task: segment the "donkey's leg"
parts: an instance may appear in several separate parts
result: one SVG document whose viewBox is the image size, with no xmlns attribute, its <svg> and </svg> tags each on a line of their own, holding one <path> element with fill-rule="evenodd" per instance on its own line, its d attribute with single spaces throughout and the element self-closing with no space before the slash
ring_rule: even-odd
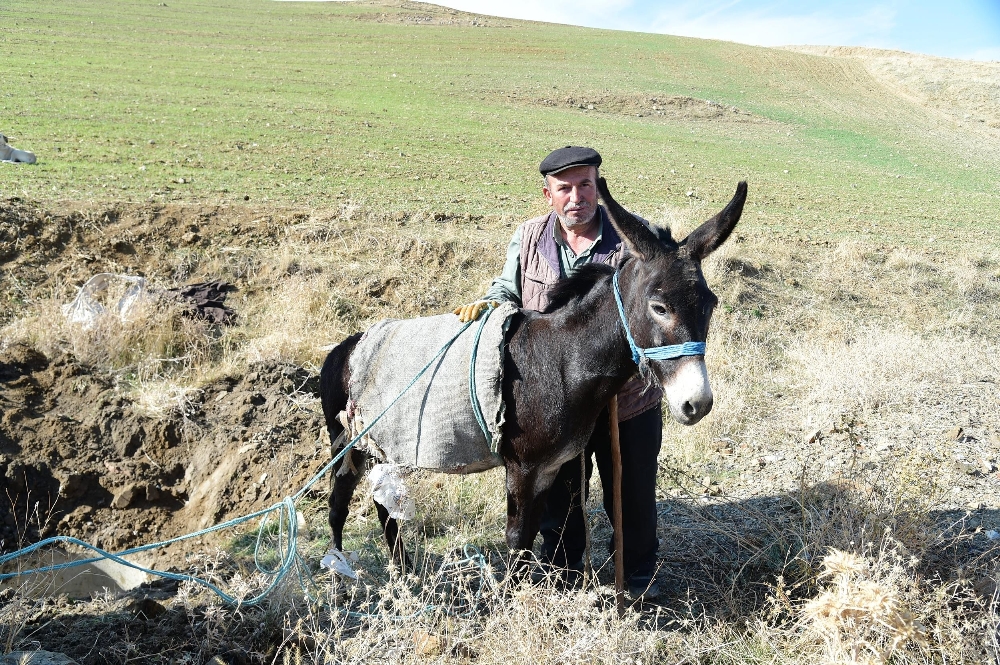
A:
<svg viewBox="0 0 1000 665">
<path fill-rule="evenodd" d="M 538 533 L 541 515 L 544 504 L 544 499 L 560 466 L 549 469 L 536 467 L 525 469 L 518 462 L 507 461 L 507 516 L 506 539 L 508 546 L 512 553 L 519 552 L 524 563 L 524 552 L 532 550 L 534 541 Z"/>
<path fill-rule="evenodd" d="M 397 520 L 389 516 L 388 509 L 375 501 L 376 508 L 379 520 L 383 528 L 385 539 L 393 560 L 400 567 L 401 573 L 412 569 L 411 562 L 400 536 Z"/>
<path fill-rule="evenodd" d="M 354 493 L 362 475 L 361 469 L 365 466 L 361 460 L 361 454 L 354 450 L 350 450 L 335 468 L 331 477 L 331 490 L 328 502 L 329 508 L 329 523 L 331 527 L 335 547 L 343 552 L 343 531 L 349 512 L 349 506 Z M 343 469 L 346 473 L 339 473 Z"/>
</svg>

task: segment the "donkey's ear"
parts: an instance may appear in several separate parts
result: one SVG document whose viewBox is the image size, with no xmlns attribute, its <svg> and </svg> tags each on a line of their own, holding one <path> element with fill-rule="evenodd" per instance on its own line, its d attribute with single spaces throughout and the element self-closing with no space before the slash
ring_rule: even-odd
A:
<svg viewBox="0 0 1000 665">
<path fill-rule="evenodd" d="M 635 255 L 642 260 L 649 260 L 658 252 L 663 250 L 656 236 L 642 223 L 613 199 L 603 177 L 599 177 L 597 181 L 599 193 L 605 204 L 608 214 L 613 225 L 627 245 L 631 253 Z"/>
<path fill-rule="evenodd" d="M 734 197 L 722 211 L 701 225 L 686 237 L 683 244 L 691 258 L 699 261 L 713 252 L 727 240 L 741 216 L 747 193 L 747 183 L 741 180 L 738 184 Z"/>
</svg>

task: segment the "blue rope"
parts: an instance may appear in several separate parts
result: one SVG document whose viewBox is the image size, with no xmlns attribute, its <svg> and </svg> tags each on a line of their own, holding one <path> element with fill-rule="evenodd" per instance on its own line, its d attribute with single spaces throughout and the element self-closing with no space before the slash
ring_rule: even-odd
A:
<svg viewBox="0 0 1000 665">
<path fill-rule="evenodd" d="M 475 373 L 479 343 L 484 328 L 487 320 L 495 308 L 491 301 L 487 305 L 487 310 L 482 317 L 474 338 L 471 354 L 469 374 L 470 399 L 476 419 L 493 454 L 497 455 L 496 445 L 485 421 L 478 395 L 476 384 Z"/>
<path fill-rule="evenodd" d="M 26 570 L 0 574 L 0 581 L 37 573 L 51 572 L 108 560 L 148 574 L 172 580 L 194 582 L 212 591 L 226 603 L 237 606 L 254 606 L 263 601 L 293 567 L 298 568 L 301 581 L 302 569 L 308 570 L 298 553 L 298 525 L 295 504 L 351 450 L 473 323 L 470 321 L 448 340 L 400 393 L 378 415 L 295 494 L 267 508 L 188 534 L 115 553 L 111 553 L 73 537 L 61 536 L 50 537 L 14 552 L 0 556 L 0 566 L 55 543 L 71 544 L 96 552 L 99 556 Z M 123 557 L 148 551 L 193 538 L 199 537 L 245 523 L 258 517 L 262 518 L 258 530 L 254 553 L 255 565 L 262 574 L 273 576 L 268 586 L 259 594 L 249 599 L 238 599 L 226 593 L 209 581 L 194 575 L 155 570 L 129 561 Z M 282 541 L 286 544 L 277 568 L 269 569 L 261 561 L 265 529 L 272 512 L 279 512 L 277 546 L 280 552 Z M 477 333 L 473 354 L 474 364 L 479 337 Z M 485 316 L 479 332 L 485 323 Z"/>
<path fill-rule="evenodd" d="M 268 508 L 191 534 L 127 550 L 114 554 L 73 537 L 61 536 L 51 537 L 12 553 L 0 557 L 1 565 L 51 544 L 60 542 L 76 545 L 94 552 L 101 556 L 0 575 L 0 581 L 24 575 L 62 570 L 107 559 L 136 570 L 172 580 L 195 582 L 211 590 L 228 604 L 239 606 L 253 606 L 261 603 L 299 560 L 296 549 L 297 539 L 297 523 L 295 505 L 287 496 L 283 501 Z M 193 575 L 151 569 L 129 561 L 123 557 L 157 548 L 180 541 L 201 536 L 242 523 L 282 508 L 289 523 L 289 535 L 285 551 L 270 583 L 260 594 L 250 599 L 242 600 L 232 597 L 207 580 Z"/>
<path fill-rule="evenodd" d="M 668 360 L 686 356 L 705 355 L 707 345 L 703 342 L 685 342 L 681 344 L 646 348 L 638 347 L 632 335 L 626 318 L 620 293 L 618 277 L 620 271 L 616 270 L 613 277 L 613 291 L 621 321 L 623 325 L 626 337 L 631 350 L 633 360 L 636 365 L 640 365 L 640 359 L 643 357 L 649 360 Z"/>
</svg>

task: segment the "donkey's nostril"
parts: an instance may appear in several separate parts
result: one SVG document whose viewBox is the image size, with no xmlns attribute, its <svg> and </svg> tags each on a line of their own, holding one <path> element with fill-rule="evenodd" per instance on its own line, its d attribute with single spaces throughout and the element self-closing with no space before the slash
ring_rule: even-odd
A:
<svg viewBox="0 0 1000 665">
<path fill-rule="evenodd" d="M 687 401 L 682 405 L 682 410 L 685 416 L 690 417 L 694 416 L 697 411 L 697 407 L 689 401 Z"/>
</svg>

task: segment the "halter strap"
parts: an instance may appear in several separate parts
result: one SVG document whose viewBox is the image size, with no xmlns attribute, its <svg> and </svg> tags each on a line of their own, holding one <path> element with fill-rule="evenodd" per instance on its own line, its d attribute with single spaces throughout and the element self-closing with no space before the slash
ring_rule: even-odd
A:
<svg viewBox="0 0 1000 665">
<path fill-rule="evenodd" d="M 639 365 L 641 357 L 651 360 L 668 360 L 686 356 L 705 355 L 706 347 L 705 342 L 685 342 L 681 344 L 657 347 L 643 348 L 637 346 L 632 335 L 626 318 L 620 293 L 618 276 L 620 271 L 616 270 L 613 277 L 613 291 L 621 320 L 634 362 Z"/>
</svg>

